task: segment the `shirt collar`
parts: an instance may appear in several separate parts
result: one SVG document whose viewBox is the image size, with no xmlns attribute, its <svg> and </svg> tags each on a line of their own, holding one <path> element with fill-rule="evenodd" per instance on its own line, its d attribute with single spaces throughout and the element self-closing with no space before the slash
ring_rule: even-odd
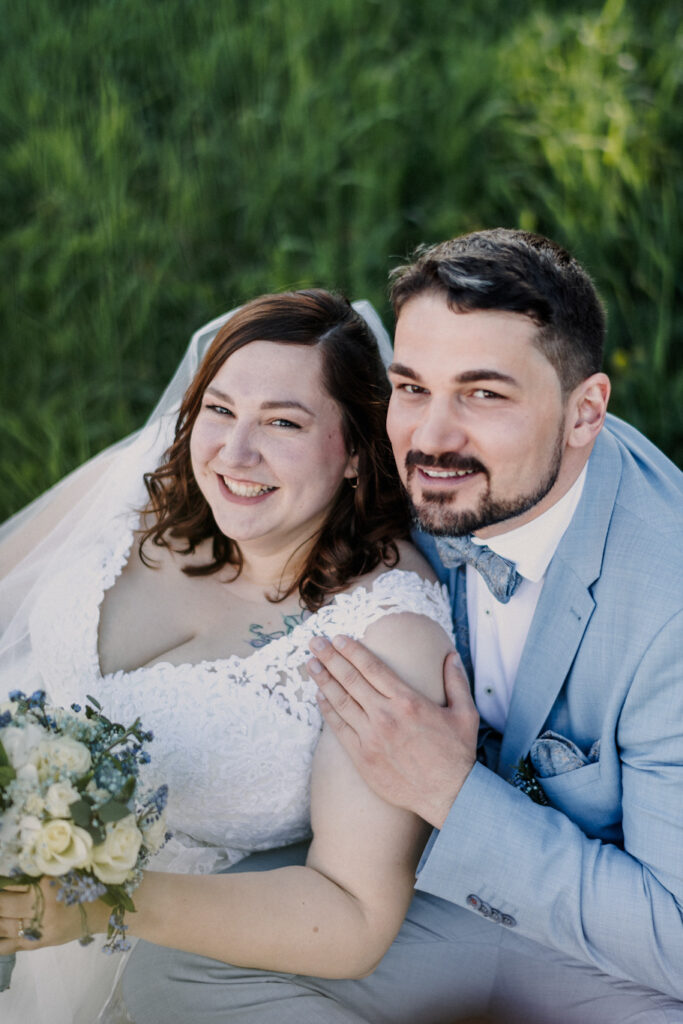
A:
<svg viewBox="0 0 683 1024">
<path fill-rule="evenodd" d="M 569 525 L 582 494 L 588 466 L 585 466 L 579 476 L 567 493 L 552 506 L 538 517 L 519 527 L 484 541 L 473 536 L 474 543 L 485 544 L 496 553 L 516 564 L 517 571 L 525 578 L 535 583 L 542 579 L 562 537 Z"/>
</svg>

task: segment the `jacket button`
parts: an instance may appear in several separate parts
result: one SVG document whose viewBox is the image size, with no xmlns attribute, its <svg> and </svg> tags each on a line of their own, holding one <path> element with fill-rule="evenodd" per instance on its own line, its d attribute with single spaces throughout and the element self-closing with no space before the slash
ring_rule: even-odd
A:
<svg viewBox="0 0 683 1024">
<path fill-rule="evenodd" d="M 517 923 L 515 918 L 513 916 L 506 914 L 502 914 L 501 919 L 501 924 L 507 927 L 515 927 Z"/>
<path fill-rule="evenodd" d="M 484 917 L 489 918 L 493 916 L 493 908 L 489 905 L 483 901 L 480 901 L 479 911 Z"/>
<path fill-rule="evenodd" d="M 466 904 L 470 907 L 476 910 L 479 910 L 481 906 L 481 901 L 477 895 L 473 894 L 469 894 L 466 899 Z"/>
</svg>

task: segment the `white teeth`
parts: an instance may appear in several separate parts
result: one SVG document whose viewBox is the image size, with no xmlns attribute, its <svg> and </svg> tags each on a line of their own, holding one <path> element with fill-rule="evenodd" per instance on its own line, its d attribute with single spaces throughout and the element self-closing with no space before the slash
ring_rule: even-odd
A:
<svg viewBox="0 0 683 1024">
<path fill-rule="evenodd" d="M 247 497 L 254 497 L 274 490 L 276 488 L 265 485 L 246 484 L 235 481 L 227 477 L 223 476 L 223 482 L 230 492 L 238 496 Z"/>
<path fill-rule="evenodd" d="M 443 471 L 423 469 L 424 474 L 432 478 L 443 478 L 445 479 L 457 477 L 462 477 L 473 474 L 475 470 L 461 470 Z"/>
</svg>

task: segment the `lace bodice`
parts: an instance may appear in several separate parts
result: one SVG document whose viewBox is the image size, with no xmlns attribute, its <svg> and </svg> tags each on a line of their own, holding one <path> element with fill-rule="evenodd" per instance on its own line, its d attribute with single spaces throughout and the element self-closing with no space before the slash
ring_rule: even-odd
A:
<svg viewBox="0 0 683 1024">
<path fill-rule="evenodd" d="M 379 576 L 369 590 L 362 586 L 341 595 L 286 634 L 244 657 L 234 656 L 216 661 L 179 665 L 162 662 L 134 670 L 101 675 L 97 647 L 100 607 L 106 590 L 113 585 L 126 562 L 132 545 L 134 520 L 119 520 L 104 540 L 82 554 L 78 561 L 49 582 L 34 610 L 31 625 L 35 661 L 52 702 L 67 706 L 90 695 L 98 699 L 109 718 L 129 724 L 138 714 L 146 728 L 154 730 L 151 771 L 155 779 L 169 784 L 168 822 L 173 835 L 154 867 L 185 872 L 213 871 L 236 861 L 249 852 L 294 842 L 309 835 L 309 795 L 312 758 L 322 725 L 315 698 L 316 687 L 304 671 L 312 636 L 341 633 L 360 639 L 368 627 L 385 615 L 409 611 L 434 619 L 451 636 L 450 608 L 444 589 L 410 572 L 391 570 Z"/>
</svg>

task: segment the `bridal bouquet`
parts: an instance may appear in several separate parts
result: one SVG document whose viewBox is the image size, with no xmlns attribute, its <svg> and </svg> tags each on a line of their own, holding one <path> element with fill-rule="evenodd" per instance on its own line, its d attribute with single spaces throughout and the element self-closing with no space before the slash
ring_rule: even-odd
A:
<svg viewBox="0 0 683 1024">
<path fill-rule="evenodd" d="M 154 737 L 143 729 L 138 718 L 129 728 L 106 719 L 98 702 L 90 696 L 84 710 L 74 703 L 69 710 L 47 705 L 44 691 L 37 691 L 30 696 L 14 690 L 8 703 L 0 705 L 0 889 L 15 885 L 31 885 L 35 894 L 33 918 L 22 926 L 23 937 L 40 939 L 44 897 L 38 882 L 49 875 L 59 887 L 56 898 L 68 905 L 78 905 L 81 914 L 83 946 L 92 941 L 84 904 L 99 899 L 111 907 L 105 952 L 127 950 L 125 912 L 135 910 L 131 895 L 140 882 L 144 866 L 165 842 L 166 786 L 146 792 L 141 785 L 141 768 L 151 760 L 144 746 Z M 0 991 L 8 986 L 14 956 L 0 957 Z"/>
</svg>

